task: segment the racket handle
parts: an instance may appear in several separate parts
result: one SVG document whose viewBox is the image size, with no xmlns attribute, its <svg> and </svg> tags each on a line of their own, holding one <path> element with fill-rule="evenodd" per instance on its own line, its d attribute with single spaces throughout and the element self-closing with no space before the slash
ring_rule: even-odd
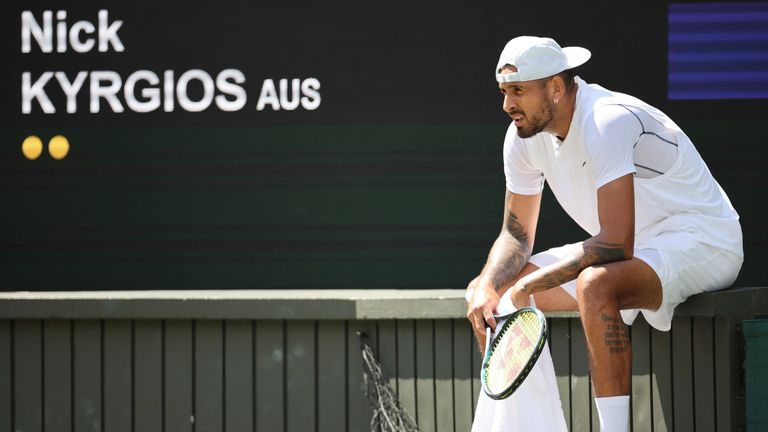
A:
<svg viewBox="0 0 768 432">
<path fill-rule="evenodd" d="M 484 353 L 488 352 L 489 347 L 491 342 L 494 338 L 493 333 L 495 332 L 488 323 L 486 320 L 486 340 L 485 349 Z M 494 315 L 494 319 L 496 320 L 496 328 L 499 328 L 505 319 L 512 315 L 507 313 L 506 315 Z"/>
</svg>

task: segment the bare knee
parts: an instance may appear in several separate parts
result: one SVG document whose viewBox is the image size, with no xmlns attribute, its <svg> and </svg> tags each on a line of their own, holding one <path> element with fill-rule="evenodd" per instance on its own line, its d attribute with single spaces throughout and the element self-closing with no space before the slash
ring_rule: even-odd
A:
<svg viewBox="0 0 768 432">
<path fill-rule="evenodd" d="M 580 312 L 588 314 L 589 311 L 603 311 L 607 309 L 618 309 L 619 303 L 613 283 L 613 279 L 605 267 L 588 267 L 580 273 L 577 279 L 577 296 Z"/>
</svg>

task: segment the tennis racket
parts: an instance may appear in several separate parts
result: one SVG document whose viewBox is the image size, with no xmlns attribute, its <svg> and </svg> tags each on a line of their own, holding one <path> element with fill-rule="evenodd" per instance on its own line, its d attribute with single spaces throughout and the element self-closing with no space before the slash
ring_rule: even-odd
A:
<svg viewBox="0 0 768 432">
<path fill-rule="evenodd" d="M 491 398 L 496 400 L 508 398 L 523 383 L 538 359 L 544 347 L 547 335 L 547 328 L 545 316 L 537 309 L 526 307 L 507 315 L 495 317 L 497 324 L 496 331 L 492 332 L 489 326 L 486 330 L 486 345 L 485 354 L 481 369 L 481 386 L 485 393 Z"/>
</svg>

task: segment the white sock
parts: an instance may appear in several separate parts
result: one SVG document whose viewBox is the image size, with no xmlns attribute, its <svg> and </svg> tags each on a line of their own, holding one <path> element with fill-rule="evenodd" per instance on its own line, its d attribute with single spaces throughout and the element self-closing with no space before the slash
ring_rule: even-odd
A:
<svg viewBox="0 0 768 432">
<path fill-rule="evenodd" d="M 620 396 L 595 398 L 595 402 L 599 417 L 601 428 L 601 432 L 629 432 L 629 410 L 630 396 L 626 396 Z"/>
</svg>

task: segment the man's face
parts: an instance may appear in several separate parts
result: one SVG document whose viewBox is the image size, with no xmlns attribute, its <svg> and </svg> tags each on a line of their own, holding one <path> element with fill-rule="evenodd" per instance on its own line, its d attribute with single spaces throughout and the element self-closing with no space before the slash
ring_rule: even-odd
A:
<svg viewBox="0 0 768 432">
<path fill-rule="evenodd" d="M 502 83 L 499 84 L 500 91 L 504 95 L 503 110 L 512 118 L 517 129 L 518 135 L 522 138 L 527 138 L 545 130 L 554 117 L 554 105 L 547 95 L 547 79 L 530 81 Z M 515 67 L 504 67 L 500 73 L 516 72 Z"/>
</svg>

